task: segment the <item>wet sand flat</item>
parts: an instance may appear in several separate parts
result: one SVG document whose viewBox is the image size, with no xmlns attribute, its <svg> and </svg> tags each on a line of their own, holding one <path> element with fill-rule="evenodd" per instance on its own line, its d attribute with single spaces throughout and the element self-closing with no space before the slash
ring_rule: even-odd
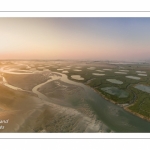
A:
<svg viewBox="0 0 150 150">
<path fill-rule="evenodd" d="M 0 130 L 0 132 L 18 132 L 19 129 L 25 121 L 34 110 L 35 109 L 41 105 L 40 101 L 36 96 L 35 98 L 34 94 L 28 93 L 26 92 L 16 91 L 4 86 L 5 85 L 0 84 L 0 88 L 1 92 L 0 97 L 0 107 L 2 111 L 0 112 L 0 116 L 1 120 L 9 120 L 7 124 L 0 124 L 6 127 L 2 130 Z"/>
<path fill-rule="evenodd" d="M 55 105 L 55 108 L 50 108 L 52 109 L 47 108 L 46 112 L 42 112 L 44 113 L 39 116 L 41 119 L 39 119 L 39 124 L 42 124 L 43 120 L 43 116 L 50 117 L 51 115 L 51 119 L 46 121 L 51 125 L 49 128 L 44 128 L 45 132 L 49 131 L 50 132 L 83 132 L 101 132 L 105 130 L 104 128 L 106 128 L 104 124 L 102 128 L 102 123 L 98 121 L 96 123 L 96 117 L 93 113 L 93 112 L 88 105 L 88 104 L 84 99 L 84 90 L 80 87 L 73 85 L 71 85 L 61 81 L 52 81 L 39 88 L 38 91 L 39 91 L 48 97 L 49 97 L 49 101 L 54 105 Z"/>
<path fill-rule="evenodd" d="M 46 101 L 40 99 L 33 94 L 25 92 L 18 91 L 12 90 L 8 88 L 3 85 L 0 85 L 0 90 L 4 92 L 0 96 L 0 114 L 1 120 L 8 120 L 8 123 L 3 123 L 4 129 L 0 130 L 0 132 L 55 132 L 53 133 L 60 132 L 100 132 L 103 130 L 105 130 L 105 126 L 99 121 L 94 121 L 96 117 L 92 119 L 80 112 L 72 108 L 66 107 L 53 103 Z M 85 110 L 88 111 L 89 107 L 85 105 Z"/>
<path fill-rule="evenodd" d="M 33 87 L 45 81 L 51 77 L 49 77 L 50 73 L 50 72 L 45 71 L 47 72 L 40 74 L 42 73 L 32 74 L 8 74 L 6 73 L 3 75 L 8 83 L 11 85 L 18 87 L 22 89 L 31 91 Z"/>
</svg>

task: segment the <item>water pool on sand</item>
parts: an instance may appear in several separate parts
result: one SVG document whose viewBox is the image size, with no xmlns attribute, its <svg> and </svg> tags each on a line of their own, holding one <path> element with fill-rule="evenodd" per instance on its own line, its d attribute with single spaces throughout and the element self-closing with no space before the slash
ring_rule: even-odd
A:
<svg viewBox="0 0 150 150">
<path fill-rule="evenodd" d="M 129 70 L 118 70 L 124 72 L 129 72 Z"/>
<path fill-rule="evenodd" d="M 123 90 L 116 87 L 104 87 L 106 88 L 101 88 L 101 90 L 107 93 L 118 97 L 119 98 L 124 98 L 128 97 L 129 93 Z"/>
<path fill-rule="evenodd" d="M 128 74 L 125 72 L 116 72 L 114 73 L 121 74 Z"/>
<path fill-rule="evenodd" d="M 147 74 L 137 74 L 140 76 L 147 76 Z"/>
<path fill-rule="evenodd" d="M 105 71 L 111 71 L 113 69 L 102 69 Z"/>
<path fill-rule="evenodd" d="M 138 84 L 134 86 L 135 88 L 140 90 L 144 92 L 150 93 L 150 86 L 147 86 L 142 84 Z"/>
<path fill-rule="evenodd" d="M 93 67 L 90 67 L 86 69 L 92 70 L 95 70 L 97 68 Z"/>
<path fill-rule="evenodd" d="M 65 67 L 67 68 L 62 68 L 65 70 L 69 70 L 71 68 Z"/>
<path fill-rule="evenodd" d="M 95 70 L 99 72 L 105 72 L 102 70 Z"/>
<path fill-rule="evenodd" d="M 102 76 L 106 74 L 93 73 L 91 74 L 98 76 Z"/>
<path fill-rule="evenodd" d="M 135 71 L 138 73 L 146 73 L 146 71 Z"/>
<path fill-rule="evenodd" d="M 79 75 L 71 75 L 71 78 L 78 80 L 84 80 L 84 78 L 83 78 Z"/>
<path fill-rule="evenodd" d="M 70 73 L 67 71 L 62 71 L 62 73 Z"/>
<path fill-rule="evenodd" d="M 140 80 L 140 77 L 132 76 L 126 76 L 126 78 L 135 79 L 136 80 Z"/>
<path fill-rule="evenodd" d="M 73 70 L 76 71 L 81 71 L 83 70 L 75 69 Z"/>
<path fill-rule="evenodd" d="M 123 82 L 119 80 L 113 79 L 105 79 L 108 81 L 112 83 L 119 84 L 123 84 Z"/>
</svg>

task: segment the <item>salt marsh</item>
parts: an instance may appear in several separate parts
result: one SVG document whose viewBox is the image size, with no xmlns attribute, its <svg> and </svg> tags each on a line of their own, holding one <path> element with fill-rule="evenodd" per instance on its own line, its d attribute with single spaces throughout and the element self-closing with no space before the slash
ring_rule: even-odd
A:
<svg viewBox="0 0 150 150">
<path fill-rule="evenodd" d="M 125 91 L 116 87 L 104 87 L 106 88 L 101 88 L 101 90 L 107 93 L 118 97 L 119 98 L 124 98 L 128 97 L 129 94 Z"/>
</svg>

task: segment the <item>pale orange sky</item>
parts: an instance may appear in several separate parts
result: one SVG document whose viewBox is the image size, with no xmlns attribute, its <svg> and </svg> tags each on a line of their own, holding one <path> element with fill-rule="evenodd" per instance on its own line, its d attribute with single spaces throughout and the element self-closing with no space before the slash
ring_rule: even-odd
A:
<svg viewBox="0 0 150 150">
<path fill-rule="evenodd" d="M 0 59 L 86 59 L 115 60 L 136 60 L 149 59 L 150 43 L 149 45 L 150 33 L 150 19 L 148 18 L 110 18 L 0 18 Z"/>
</svg>

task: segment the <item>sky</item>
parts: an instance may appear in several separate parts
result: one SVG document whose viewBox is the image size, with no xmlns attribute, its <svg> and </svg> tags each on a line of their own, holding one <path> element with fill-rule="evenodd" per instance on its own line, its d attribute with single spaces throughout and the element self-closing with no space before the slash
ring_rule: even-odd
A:
<svg viewBox="0 0 150 150">
<path fill-rule="evenodd" d="M 75 18 L 70 18 L 0 18 L 0 59 L 46 59 L 52 60 L 56 59 L 83 60 L 102 60 L 129 61 L 133 61 L 150 60 L 150 18 Z"/>
</svg>

